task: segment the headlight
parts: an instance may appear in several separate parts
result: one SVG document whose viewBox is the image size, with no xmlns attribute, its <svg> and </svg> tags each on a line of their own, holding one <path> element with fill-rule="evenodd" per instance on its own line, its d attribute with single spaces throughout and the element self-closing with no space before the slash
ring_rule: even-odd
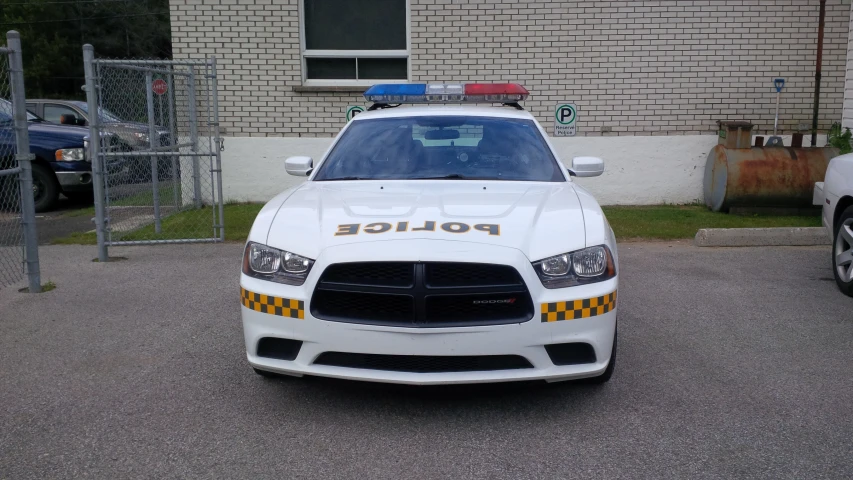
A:
<svg viewBox="0 0 853 480">
<path fill-rule="evenodd" d="M 276 249 L 259 243 L 249 242 L 244 252 L 243 273 L 252 277 L 292 285 L 302 285 L 305 281 L 314 261 L 305 257 L 289 252 Z"/>
<path fill-rule="evenodd" d="M 72 148 L 70 149 L 60 149 L 55 152 L 55 157 L 56 161 L 84 161 L 88 160 L 85 152 L 85 148 Z"/>
<path fill-rule="evenodd" d="M 149 134 L 147 133 L 139 132 L 135 132 L 131 134 L 138 142 L 142 144 L 146 144 L 149 143 Z"/>
<path fill-rule="evenodd" d="M 552 289 L 569 287 L 579 285 L 599 282 L 610 279 L 616 276 L 616 270 L 612 255 L 607 246 L 596 246 L 573 252 L 550 257 L 532 264 L 544 287 Z"/>
</svg>

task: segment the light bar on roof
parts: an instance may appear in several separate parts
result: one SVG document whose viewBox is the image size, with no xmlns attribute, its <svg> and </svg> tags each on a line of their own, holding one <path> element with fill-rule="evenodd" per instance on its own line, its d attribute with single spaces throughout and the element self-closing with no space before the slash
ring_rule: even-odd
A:
<svg viewBox="0 0 853 480">
<path fill-rule="evenodd" d="M 369 102 L 389 104 L 402 103 L 412 104 L 419 103 L 511 103 L 522 101 L 528 97 L 529 93 L 525 88 L 517 84 L 496 84 L 475 83 L 471 84 L 381 84 L 372 86 L 363 94 Z"/>
</svg>

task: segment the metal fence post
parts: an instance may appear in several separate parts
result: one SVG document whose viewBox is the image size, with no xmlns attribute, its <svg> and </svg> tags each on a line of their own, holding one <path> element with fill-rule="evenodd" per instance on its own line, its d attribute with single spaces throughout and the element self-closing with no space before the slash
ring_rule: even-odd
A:
<svg viewBox="0 0 853 480">
<path fill-rule="evenodd" d="M 170 66 L 167 76 L 168 113 L 169 117 L 168 121 L 170 136 L 169 146 L 180 144 L 175 123 L 175 118 L 176 112 L 174 94 L 174 67 Z M 173 192 L 173 200 L 175 209 L 178 210 L 182 207 L 182 203 L 178 198 L 182 198 L 181 191 L 181 181 L 179 177 L 179 173 L 180 157 L 170 156 L 171 162 L 171 169 Z M 181 151 L 179 146 L 177 151 Z"/>
<path fill-rule="evenodd" d="M 160 234 L 162 230 L 161 222 L 158 177 L 158 157 L 155 155 L 151 155 L 152 192 L 153 196 L 153 204 L 155 227 L 155 233 Z M 157 136 L 154 121 L 155 114 L 154 109 L 152 72 L 148 70 L 145 74 L 146 90 L 146 98 L 149 129 L 149 145 L 152 150 L 154 147 L 154 141 Z"/>
<path fill-rule="evenodd" d="M 198 151 L 198 132 L 195 87 L 195 68 L 191 64 L 189 67 L 188 92 L 190 133 L 191 153 L 196 154 Z M 196 208 L 201 208 L 202 203 L 200 170 L 199 157 L 194 154 L 192 157 L 193 196 L 194 202 Z"/>
<path fill-rule="evenodd" d="M 221 139 L 220 134 L 218 107 L 218 89 L 216 63 L 216 57 L 211 57 L 211 82 L 212 90 L 214 118 L 213 122 L 214 134 L 214 143 L 213 148 L 215 152 L 215 170 L 217 189 L 219 204 L 219 217 L 218 224 L 220 240 L 225 241 L 224 220 L 224 205 L 222 179 L 221 152 L 224 146 Z"/>
<path fill-rule="evenodd" d="M 92 165 L 93 179 L 93 192 L 96 216 L 95 218 L 98 249 L 98 262 L 105 262 L 109 261 L 106 241 L 106 229 L 104 185 L 105 178 L 103 174 L 99 151 L 101 146 L 100 135 L 100 118 L 98 104 L 98 94 L 94 69 L 94 47 L 90 44 L 85 44 L 83 50 L 85 81 L 85 86 L 89 116 L 89 157 Z"/>
<path fill-rule="evenodd" d="M 21 43 L 19 32 L 10 30 L 7 34 L 7 45 L 11 52 L 9 56 L 9 68 L 11 96 L 13 107 L 17 152 L 16 159 L 21 170 L 19 174 L 21 205 L 21 221 L 24 231 L 26 266 L 30 293 L 41 293 L 40 271 L 37 230 L 35 220 L 35 213 L 32 178 L 32 162 L 33 157 L 30 153 L 25 94 Z"/>
</svg>

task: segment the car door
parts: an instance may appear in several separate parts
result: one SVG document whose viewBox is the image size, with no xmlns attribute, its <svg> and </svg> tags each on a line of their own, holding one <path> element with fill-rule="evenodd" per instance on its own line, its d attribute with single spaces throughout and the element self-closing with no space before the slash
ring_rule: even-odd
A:
<svg viewBox="0 0 853 480">
<path fill-rule="evenodd" d="M 57 123 L 61 123 L 61 119 L 62 115 L 72 115 L 78 119 L 84 120 L 85 118 L 80 112 L 73 108 L 65 105 L 50 103 L 46 103 L 44 106 L 44 113 L 43 118 L 50 122 Z"/>
</svg>

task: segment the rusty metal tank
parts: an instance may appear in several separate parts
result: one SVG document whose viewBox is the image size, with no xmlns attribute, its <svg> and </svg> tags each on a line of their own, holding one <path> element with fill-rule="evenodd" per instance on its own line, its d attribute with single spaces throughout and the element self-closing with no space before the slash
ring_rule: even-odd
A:
<svg viewBox="0 0 853 480">
<path fill-rule="evenodd" d="M 724 145 L 716 145 L 707 158 L 704 180 L 704 201 L 713 211 L 727 211 L 732 207 L 762 207 L 807 208 L 812 205 L 814 183 L 823 181 L 829 161 L 840 153 L 836 148 L 754 147 L 748 148 L 728 148 Z"/>
</svg>

